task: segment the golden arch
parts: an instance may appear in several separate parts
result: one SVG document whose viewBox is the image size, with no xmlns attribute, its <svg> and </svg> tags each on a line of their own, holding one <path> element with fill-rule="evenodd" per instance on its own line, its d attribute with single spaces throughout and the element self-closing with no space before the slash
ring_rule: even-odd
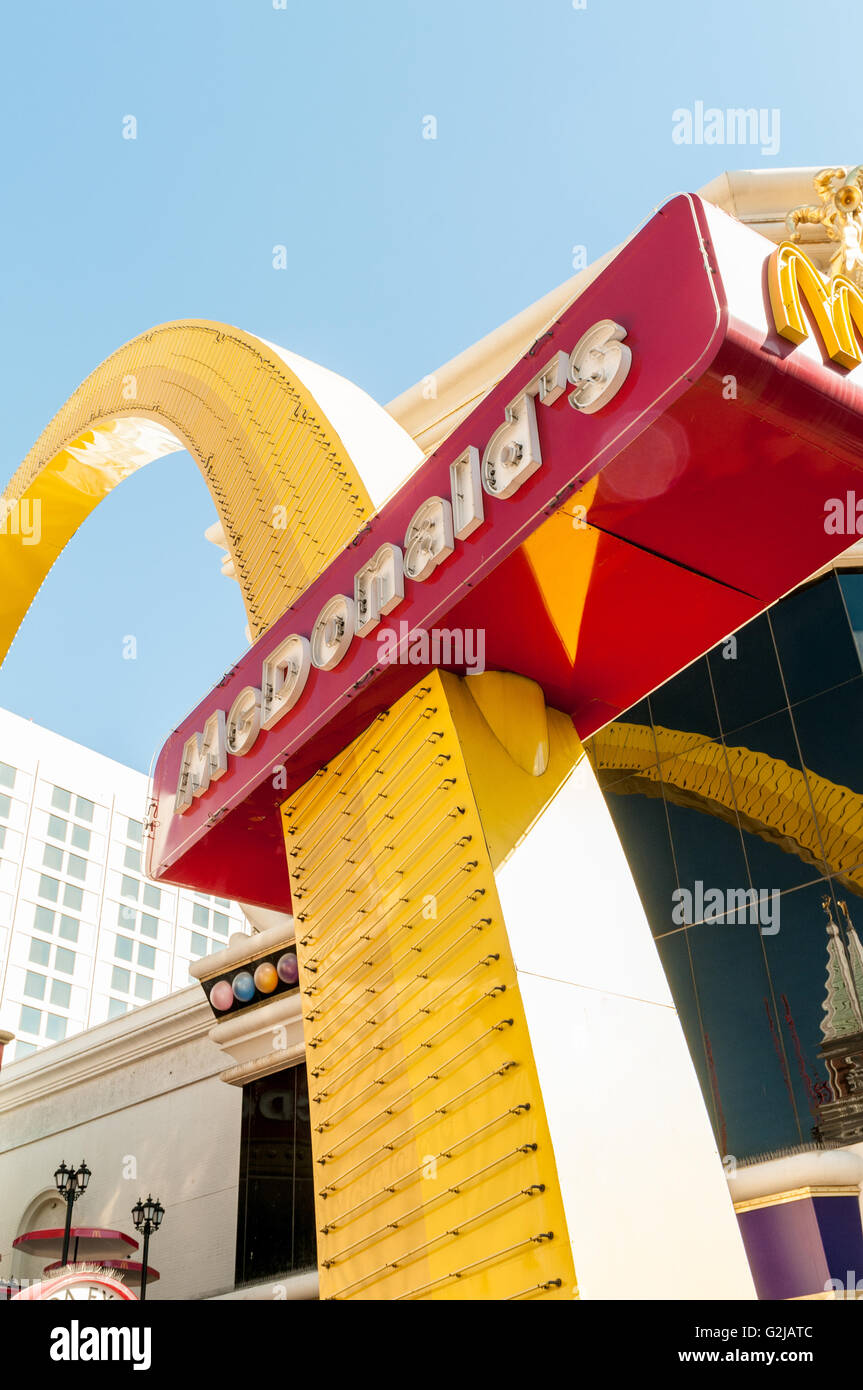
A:
<svg viewBox="0 0 863 1390">
<path fill-rule="evenodd" d="M 707 741 L 697 734 L 614 721 L 587 743 L 587 753 L 603 787 L 609 790 L 667 797 L 674 803 L 699 809 L 720 819 L 740 823 L 742 827 L 792 853 L 821 872 L 829 865 L 829 872 L 854 891 L 863 893 L 863 796 L 806 769 L 805 773 L 781 760 L 743 746 L 727 746 Z"/>
<path fill-rule="evenodd" d="M 768 285 L 772 312 L 778 333 L 796 345 L 808 336 L 809 330 L 802 311 L 801 292 L 818 326 L 828 356 L 845 368 L 854 369 L 863 359 L 853 327 L 863 334 L 863 297 L 853 282 L 843 276 L 835 276 L 828 286 L 814 263 L 796 244 L 785 241 L 771 253 L 768 263 Z"/>
<path fill-rule="evenodd" d="M 185 447 L 197 463 L 214 500 L 242 592 L 253 638 L 262 634 L 343 547 L 375 508 L 340 438 L 301 381 L 269 345 L 238 329 L 206 320 L 184 320 L 161 325 L 127 343 L 98 367 L 65 403 L 32 448 L 0 498 L 0 662 L 4 658 L 20 624 L 57 556 L 95 506 L 125 477 L 156 457 Z"/>
</svg>

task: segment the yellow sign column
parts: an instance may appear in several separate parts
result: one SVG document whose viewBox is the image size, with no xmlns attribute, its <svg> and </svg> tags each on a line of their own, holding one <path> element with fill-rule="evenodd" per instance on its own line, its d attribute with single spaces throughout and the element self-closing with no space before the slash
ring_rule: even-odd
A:
<svg viewBox="0 0 863 1390">
<path fill-rule="evenodd" d="M 576 1286 L 552 1147 L 491 860 L 461 746 L 456 719 L 465 699 L 458 679 L 435 672 L 375 722 L 347 750 L 300 789 L 282 808 L 294 905 L 310 1086 L 321 1297 L 372 1299 L 447 1299 L 574 1298 Z"/>
</svg>

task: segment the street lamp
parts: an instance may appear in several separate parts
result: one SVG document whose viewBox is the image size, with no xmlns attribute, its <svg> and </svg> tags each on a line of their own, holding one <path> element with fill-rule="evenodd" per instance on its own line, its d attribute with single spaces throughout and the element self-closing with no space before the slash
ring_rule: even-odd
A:
<svg viewBox="0 0 863 1390">
<path fill-rule="evenodd" d="M 140 1295 L 140 1300 L 145 1302 L 148 1264 L 148 1251 L 150 1235 L 158 1231 L 165 1213 L 165 1209 L 158 1200 L 149 1195 L 144 1203 L 139 1199 L 132 1211 L 132 1215 L 136 1230 L 144 1236 L 143 1252 L 143 1264 Z"/>
<path fill-rule="evenodd" d="M 78 1170 L 68 1167 L 63 1160 L 54 1175 L 56 1187 L 59 1194 L 66 1202 L 66 1213 L 62 1257 L 62 1266 L 67 1264 L 69 1248 L 73 1203 L 86 1191 L 92 1171 L 86 1166 L 86 1162 L 83 1158 Z"/>
</svg>

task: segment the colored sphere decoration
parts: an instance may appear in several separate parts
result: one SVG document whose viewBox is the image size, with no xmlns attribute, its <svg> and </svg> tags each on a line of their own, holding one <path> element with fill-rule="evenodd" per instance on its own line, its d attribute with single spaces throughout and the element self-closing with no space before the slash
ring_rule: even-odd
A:
<svg viewBox="0 0 863 1390">
<path fill-rule="evenodd" d="M 234 994 L 230 983 L 226 980 L 220 980 L 212 987 L 209 998 L 211 1005 L 216 1011 L 223 1012 L 231 1008 L 234 1001 Z"/>
<path fill-rule="evenodd" d="M 298 980 L 298 967 L 297 958 L 294 953 L 290 952 L 281 956 L 277 964 L 277 971 L 279 979 L 284 983 L 289 984 L 296 984 Z"/>
<path fill-rule="evenodd" d="M 297 957 L 292 950 L 281 955 L 276 964 L 266 960 L 259 962 L 254 969 L 254 974 L 249 970 L 240 970 L 232 980 L 222 979 L 215 982 L 210 989 L 209 1001 L 214 1011 L 224 1014 L 235 1006 L 244 1007 L 277 991 L 280 985 L 291 987 L 297 986 L 299 975 Z"/>
<path fill-rule="evenodd" d="M 254 971 L 254 983 L 258 991 L 263 994 L 270 994 L 278 987 L 279 979 L 276 967 L 270 962 L 261 962 Z"/>
<path fill-rule="evenodd" d="M 241 971 L 234 978 L 232 986 L 234 996 L 239 1003 L 249 1003 L 254 997 L 256 991 L 253 976 L 247 971 Z"/>
</svg>

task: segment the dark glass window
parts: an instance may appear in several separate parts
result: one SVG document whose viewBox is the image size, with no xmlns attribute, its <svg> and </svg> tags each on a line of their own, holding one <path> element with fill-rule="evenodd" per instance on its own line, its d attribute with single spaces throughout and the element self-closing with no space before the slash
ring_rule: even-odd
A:
<svg viewBox="0 0 863 1390">
<path fill-rule="evenodd" d="M 786 701 L 771 629 L 766 615 L 762 615 L 713 649 L 708 658 L 721 723 L 726 734 L 785 708 Z"/>
<path fill-rule="evenodd" d="M 832 574 L 792 594 L 711 652 L 650 696 L 652 742 L 627 713 L 589 742 L 589 752 L 650 922 L 723 1154 L 745 1158 L 815 1141 L 858 1143 L 863 1139 L 863 1102 L 847 1084 L 848 1060 L 863 1066 L 863 1046 L 853 1017 L 863 1006 L 863 865 L 857 807 L 863 792 L 863 746 L 856 734 L 863 723 L 863 686 L 858 649 L 863 649 L 863 573 Z M 722 735 L 716 738 L 708 689 L 713 692 Z M 678 895 L 690 903 L 690 916 L 680 917 Z M 738 915 L 730 904 L 749 898 L 752 904 Z"/>
<path fill-rule="evenodd" d="M 863 573 L 854 571 L 847 571 L 839 574 L 839 581 L 861 664 L 863 664 Z"/>
<path fill-rule="evenodd" d="M 236 1270 L 236 1283 L 252 1282 L 316 1266 L 316 1236 L 314 1206 L 314 1178 L 311 1145 L 308 1086 L 305 1066 L 301 1064 L 253 1081 L 243 1088 Z"/>
<path fill-rule="evenodd" d="M 706 739 L 715 739 L 720 733 L 715 702 L 707 662 L 700 659 L 650 695 L 650 707 L 654 724 L 664 728 L 700 734 Z"/>
<path fill-rule="evenodd" d="M 835 574 L 831 573 L 822 580 L 796 592 L 770 609 L 770 617 L 790 703 L 794 704 L 860 675 L 860 664 L 851 628 Z"/>
<path fill-rule="evenodd" d="M 755 888 L 786 890 L 810 882 L 827 871 L 821 827 L 813 811 L 809 780 L 802 767 L 790 712 L 786 708 L 728 737 L 728 756 L 734 782 L 734 790 L 752 882 Z M 786 828 L 792 832 L 788 837 L 781 832 Z"/>
</svg>

